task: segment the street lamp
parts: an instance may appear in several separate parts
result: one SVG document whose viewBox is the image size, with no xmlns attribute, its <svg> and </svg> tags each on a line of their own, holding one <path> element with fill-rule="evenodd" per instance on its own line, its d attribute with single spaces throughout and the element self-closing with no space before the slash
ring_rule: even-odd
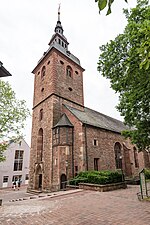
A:
<svg viewBox="0 0 150 225">
<path fill-rule="evenodd" d="M 66 176 L 68 180 L 68 160 L 65 161 L 66 169 Z"/>
<path fill-rule="evenodd" d="M 121 170 L 122 178 L 122 182 L 124 182 L 124 176 L 122 162 L 123 156 L 121 154 L 119 157 L 119 161 L 121 162 L 119 162 Z"/>
<path fill-rule="evenodd" d="M 66 176 L 65 189 L 68 181 L 68 160 L 65 161 L 66 171 Z"/>
</svg>

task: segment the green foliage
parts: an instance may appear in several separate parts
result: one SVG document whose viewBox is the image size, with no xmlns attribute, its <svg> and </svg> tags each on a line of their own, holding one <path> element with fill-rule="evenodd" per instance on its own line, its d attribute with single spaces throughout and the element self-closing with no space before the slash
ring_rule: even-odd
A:
<svg viewBox="0 0 150 225">
<path fill-rule="evenodd" d="M 119 35 L 113 40 L 106 44 L 100 47 L 100 51 L 101 51 L 98 64 L 98 70 L 102 75 L 110 80 L 111 86 L 115 91 L 119 93 L 119 104 L 117 108 L 124 117 L 125 122 L 129 127 L 133 127 L 134 129 L 128 131 L 124 131 L 123 134 L 126 137 L 130 137 L 133 143 L 136 144 L 139 150 L 145 149 L 149 150 L 150 146 L 150 65 L 150 7 L 147 0 L 138 0 L 137 6 L 129 11 L 128 10 L 124 10 L 128 23 L 124 30 L 124 33 Z"/>
<path fill-rule="evenodd" d="M 78 177 L 76 177 L 68 182 L 70 183 L 68 184 L 78 186 L 80 182 L 81 184 L 82 182 L 85 183 L 87 183 L 88 179 L 86 178 Z"/>
<path fill-rule="evenodd" d="M 82 182 L 85 183 L 102 184 L 104 184 L 117 183 L 122 181 L 122 174 L 116 171 L 87 171 L 83 172 L 80 172 L 74 179 L 69 182 L 72 185 L 77 185 Z"/>
<path fill-rule="evenodd" d="M 144 169 L 145 177 L 146 179 L 150 180 L 150 169 Z"/>
<path fill-rule="evenodd" d="M 0 80 L 0 161 L 2 161 L 6 159 L 3 155 L 4 149 L 5 151 L 8 145 L 10 139 L 15 141 L 15 140 L 22 136 L 21 132 L 25 125 L 25 121 L 28 116 L 30 115 L 29 111 L 26 107 L 26 104 L 24 100 L 20 100 L 20 101 L 16 99 L 15 94 L 8 82 L 3 82 L 5 81 Z"/>
<path fill-rule="evenodd" d="M 112 4 L 114 1 L 115 0 L 96 0 L 94 1 L 98 3 L 99 11 L 99 12 L 106 8 L 107 6 L 108 10 L 107 8 L 107 14 L 108 16 L 111 12 L 111 8 Z M 128 1 L 126 0 L 122 0 L 126 2 Z"/>
</svg>

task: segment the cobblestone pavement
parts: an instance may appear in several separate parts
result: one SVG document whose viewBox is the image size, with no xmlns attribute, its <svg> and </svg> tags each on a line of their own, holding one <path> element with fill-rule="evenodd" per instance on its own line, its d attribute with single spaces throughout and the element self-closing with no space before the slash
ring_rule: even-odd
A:
<svg viewBox="0 0 150 225">
<path fill-rule="evenodd" d="M 20 190 L 14 194 L 12 190 L 0 191 L 0 198 L 3 198 L 3 204 L 0 208 L 0 224 L 5 225 L 86 225 L 150 225 L 150 202 L 142 202 L 137 199 L 136 193 L 139 192 L 139 186 L 128 186 L 128 188 L 109 192 L 105 192 L 83 191 L 83 190 L 60 192 L 48 194 L 41 194 L 37 196 L 25 193 L 25 189 Z M 20 197 L 17 200 L 16 197 Z"/>
</svg>

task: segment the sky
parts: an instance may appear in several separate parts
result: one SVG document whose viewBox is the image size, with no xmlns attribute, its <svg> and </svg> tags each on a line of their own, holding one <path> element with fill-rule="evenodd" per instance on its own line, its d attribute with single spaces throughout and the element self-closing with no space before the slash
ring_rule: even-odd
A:
<svg viewBox="0 0 150 225">
<path fill-rule="evenodd" d="M 123 120 L 116 108 L 118 101 L 118 95 L 111 89 L 109 80 L 103 78 L 97 70 L 97 64 L 100 52 L 99 47 L 113 39 L 124 30 L 126 24 L 126 20 L 122 10 L 124 8 L 131 8 L 136 6 L 136 0 L 129 0 L 128 4 L 121 0 L 115 0 L 112 7 L 112 14 L 106 17 L 106 11 L 99 13 L 98 7 L 94 0 L 39 0 L 0 0 L 0 61 L 2 61 L 4 66 L 12 75 L 12 77 L 4 78 L 2 79 L 9 82 L 16 94 L 16 98 L 21 100 L 24 99 L 32 114 L 33 99 L 34 77 L 32 71 L 43 54 L 48 48 L 49 41 L 54 33 L 54 29 L 56 25 L 58 14 L 58 6 L 61 2 L 61 14 L 60 16 L 62 25 L 64 30 L 64 34 L 70 44 L 69 45 L 70 52 L 80 59 L 81 65 L 85 70 L 84 75 L 84 98 L 85 106 L 120 120 Z M 31 141 L 32 116 L 26 120 L 26 126 L 24 132 L 26 142 L 30 145 Z"/>
</svg>

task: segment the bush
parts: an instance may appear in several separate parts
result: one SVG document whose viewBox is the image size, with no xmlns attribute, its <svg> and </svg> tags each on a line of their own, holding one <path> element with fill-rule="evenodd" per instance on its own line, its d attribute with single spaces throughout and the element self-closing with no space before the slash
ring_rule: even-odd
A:
<svg viewBox="0 0 150 225">
<path fill-rule="evenodd" d="M 73 180 L 70 180 L 69 184 L 72 185 L 77 185 L 82 182 L 85 183 L 102 184 L 104 184 L 117 183 L 122 181 L 122 174 L 117 171 L 84 171 L 80 172 Z"/>
<path fill-rule="evenodd" d="M 150 169 L 144 169 L 145 177 L 146 179 L 150 179 Z"/>
<path fill-rule="evenodd" d="M 78 184 L 83 182 L 86 183 L 87 182 L 87 178 L 79 177 L 75 177 L 75 178 L 69 181 L 69 185 L 78 185 L 76 186 L 80 185 Z"/>
<path fill-rule="evenodd" d="M 102 176 L 95 174 L 90 174 L 88 177 L 88 183 L 99 184 L 105 184 L 109 183 L 109 178 L 106 176 Z"/>
</svg>

